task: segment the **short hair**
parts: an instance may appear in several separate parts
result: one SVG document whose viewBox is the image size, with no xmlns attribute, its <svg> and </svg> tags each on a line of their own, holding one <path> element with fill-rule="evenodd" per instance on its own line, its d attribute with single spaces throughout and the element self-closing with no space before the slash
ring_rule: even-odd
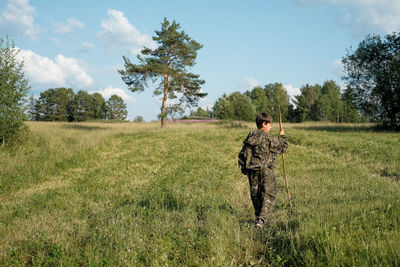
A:
<svg viewBox="0 0 400 267">
<path fill-rule="evenodd" d="M 268 114 L 265 112 L 261 112 L 261 113 L 257 115 L 256 120 L 256 124 L 258 129 L 262 128 L 263 126 L 264 121 L 266 123 L 271 123 L 273 122 L 273 118 Z"/>
</svg>

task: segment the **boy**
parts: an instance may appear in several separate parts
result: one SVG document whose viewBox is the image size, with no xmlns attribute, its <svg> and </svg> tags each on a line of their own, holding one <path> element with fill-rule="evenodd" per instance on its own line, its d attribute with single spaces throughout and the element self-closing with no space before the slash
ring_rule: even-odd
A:
<svg viewBox="0 0 400 267">
<path fill-rule="evenodd" d="M 269 134 L 271 129 L 273 120 L 271 116 L 264 112 L 263 112 L 256 116 L 256 124 L 258 129 L 249 133 L 249 134 L 244 142 L 244 148 L 248 148 L 251 154 L 246 161 L 246 171 L 249 181 L 251 198 L 255 211 L 256 221 L 257 219 L 256 226 L 263 227 L 273 209 L 277 190 L 276 185 L 276 178 L 273 170 L 276 166 L 276 157 L 278 153 L 283 153 L 287 150 L 288 145 L 283 128 L 280 132 L 280 137 L 275 137 Z"/>
</svg>

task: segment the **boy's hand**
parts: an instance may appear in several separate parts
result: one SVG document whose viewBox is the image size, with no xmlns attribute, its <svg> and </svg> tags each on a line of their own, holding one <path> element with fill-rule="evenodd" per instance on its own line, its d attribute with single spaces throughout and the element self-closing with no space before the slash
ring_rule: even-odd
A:
<svg viewBox="0 0 400 267">
<path fill-rule="evenodd" d="M 284 135 L 284 129 L 281 129 L 280 131 L 280 135 Z"/>
</svg>

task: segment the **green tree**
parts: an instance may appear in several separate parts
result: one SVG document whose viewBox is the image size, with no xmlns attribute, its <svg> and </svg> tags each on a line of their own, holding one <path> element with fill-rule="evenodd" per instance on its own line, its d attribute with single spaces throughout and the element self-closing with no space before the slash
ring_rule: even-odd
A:
<svg viewBox="0 0 400 267">
<path fill-rule="evenodd" d="M 123 80 L 132 92 L 143 91 L 149 79 L 155 83 L 158 81 L 158 85 L 153 93 L 157 96 L 162 96 L 162 103 L 160 116 L 161 118 L 161 127 L 166 127 L 167 105 L 167 99 L 175 99 L 180 96 L 179 101 L 189 106 L 196 106 L 199 99 L 205 97 L 207 93 L 202 93 L 200 86 L 205 83 L 197 75 L 189 72 L 188 68 L 194 66 L 197 55 L 197 51 L 203 46 L 192 39 L 183 31 L 179 31 L 181 25 L 174 21 L 171 23 L 165 18 L 161 25 L 161 30 L 155 31 L 156 35 L 152 39 L 158 43 L 157 49 L 144 48 L 137 57 L 139 64 L 132 64 L 130 60 L 124 56 L 125 70 L 119 70 Z"/>
<path fill-rule="evenodd" d="M 286 117 L 287 120 L 291 122 L 301 122 L 301 115 L 298 110 L 298 109 L 295 108 L 293 104 L 290 103 L 288 106 L 288 113 Z"/>
<path fill-rule="evenodd" d="M 342 61 L 347 75 L 344 77 L 350 86 L 354 88 L 357 102 L 363 112 L 373 120 L 378 121 L 389 126 L 393 129 L 400 129 L 400 33 L 387 34 L 383 39 L 378 35 L 369 35 L 361 42 L 356 50 L 349 50 Z"/>
<path fill-rule="evenodd" d="M 321 91 L 321 96 L 317 102 L 318 108 L 320 111 L 320 115 L 321 115 L 320 119 L 327 121 L 335 122 L 339 122 L 341 120 L 342 104 L 340 98 L 340 87 L 332 80 L 324 82 Z"/>
<path fill-rule="evenodd" d="M 32 121 L 39 121 L 40 119 L 40 107 L 38 99 L 36 99 L 32 94 L 29 98 L 28 109 L 28 119 Z"/>
<path fill-rule="evenodd" d="M 232 104 L 225 94 L 223 94 L 223 96 L 218 99 L 215 104 L 213 108 L 214 116 L 219 119 L 227 120 L 234 119 L 234 109 Z"/>
<path fill-rule="evenodd" d="M 123 100 L 120 96 L 113 94 L 110 98 L 106 103 L 108 112 L 108 114 L 107 118 L 113 120 L 125 120 L 127 116 L 128 111 L 127 113 L 126 105 Z"/>
<path fill-rule="evenodd" d="M 239 92 L 233 92 L 228 98 L 228 100 L 233 108 L 233 111 L 234 119 L 239 120 L 248 121 L 252 121 L 255 119 L 256 115 L 256 111 L 249 97 Z"/>
<path fill-rule="evenodd" d="M 209 118 L 211 117 L 211 113 L 209 111 L 202 109 L 204 108 L 198 107 L 196 111 L 191 111 L 190 114 L 191 117 Z"/>
<path fill-rule="evenodd" d="M 97 93 L 89 94 L 88 92 L 80 90 L 76 95 L 72 88 L 53 88 L 42 92 L 38 100 L 35 100 L 32 96 L 29 106 L 29 115 L 33 120 L 56 121 L 82 121 L 94 119 L 106 119 L 105 104 L 105 100 L 101 94 Z"/>
<path fill-rule="evenodd" d="M 166 116 L 170 118 L 175 121 L 177 119 L 183 115 L 184 111 L 181 104 L 179 103 L 174 103 L 176 104 L 171 104 L 167 105 L 166 112 Z M 161 114 L 160 117 L 161 119 Z"/>
<path fill-rule="evenodd" d="M 352 87 L 348 86 L 347 86 L 341 95 L 342 109 L 342 122 L 359 122 L 360 120 L 360 115 L 358 111 L 358 106 L 356 100 L 356 95 Z"/>
<path fill-rule="evenodd" d="M 319 120 L 321 116 L 320 113 L 321 113 L 318 107 L 318 102 L 321 95 L 321 86 L 317 84 L 315 86 L 307 84 L 300 88 L 301 94 L 295 97 L 294 102 L 296 105 L 296 110 L 299 115 L 299 121 L 315 121 Z"/>
<path fill-rule="evenodd" d="M 68 106 L 68 116 L 70 121 L 79 121 L 77 122 L 84 121 L 94 119 L 95 117 L 94 99 L 92 95 L 91 96 L 88 92 L 81 90 L 80 90 L 69 103 Z"/>
<path fill-rule="evenodd" d="M 109 105 L 108 101 L 105 101 L 101 108 L 101 117 L 103 120 L 107 120 L 109 117 L 110 112 Z"/>
<path fill-rule="evenodd" d="M 266 112 L 270 112 L 270 114 L 276 122 L 277 121 L 279 120 L 279 114 L 282 113 L 282 118 L 286 118 L 288 114 L 288 107 L 290 99 L 289 95 L 288 95 L 286 90 L 281 83 L 276 83 L 272 84 L 272 83 L 265 86 L 266 96 L 267 94 L 268 103 L 269 107 Z"/>
<path fill-rule="evenodd" d="M 92 106 L 91 108 L 93 111 L 93 119 L 104 119 L 103 107 L 104 107 L 106 101 L 105 100 L 103 96 L 99 93 L 94 93 L 90 96 L 92 96 L 92 100 L 91 102 Z"/>
<path fill-rule="evenodd" d="M 69 116 L 68 112 L 67 107 L 74 98 L 75 94 L 71 88 L 54 88 L 41 92 L 37 105 L 37 110 L 40 115 L 40 120 L 49 121 L 67 121 Z"/>
<path fill-rule="evenodd" d="M 269 99 L 267 96 L 267 91 L 261 87 L 258 86 L 253 88 L 250 92 L 246 92 L 245 94 L 250 97 L 252 103 L 255 108 L 257 114 L 262 112 L 266 112 L 271 115 L 271 104 Z"/>
<path fill-rule="evenodd" d="M 136 122 L 144 122 L 144 118 L 142 116 L 138 115 L 134 118 L 135 119 L 132 121 Z"/>
<path fill-rule="evenodd" d="M 30 88 L 23 71 L 23 61 L 19 59 L 20 50 L 16 48 L 14 42 L 7 38 L 0 37 L 0 118 L 0 141 L 3 146 L 6 140 L 12 141 L 14 139 L 20 134 L 23 127 L 23 123 L 26 119 L 26 116 L 24 112 L 24 108 L 25 98 Z"/>
</svg>

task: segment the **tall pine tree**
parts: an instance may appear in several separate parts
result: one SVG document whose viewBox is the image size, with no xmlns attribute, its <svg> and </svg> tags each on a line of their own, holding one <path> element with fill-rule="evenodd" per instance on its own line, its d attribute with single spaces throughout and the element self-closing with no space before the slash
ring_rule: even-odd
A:
<svg viewBox="0 0 400 267">
<path fill-rule="evenodd" d="M 149 80 L 159 83 L 153 93 L 157 96 L 162 96 L 161 116 L 161 127 L 166 127 L 167 105 L 167 99 L 173 99 L 180 98 L 179 104 L 185 104 L 189 106 L 197 106 L 197 101 L 206 96 L 206 94 L 201 92 L 201 85 L 204 84 L 204 80 L 199 79 L 199 75 L 194 74 L 188 71 L 188 68 L 193 67 L 197 56 L 197 51 L 203 46 L 192 39 L 183 31 L 179 31 L 181 25 L 174 21 L 171 23 L 165 18 L 161 25 L 161 30 L 155 31 L 156 35 L 152 38 L 158 45 L 157 49 L 144 48 L 137 57 L 139 64 L 133 64 L 128 58 L 124 56 L 125 70 L 119 70 L 123 80 L 132 92 L 143 91 Z"/>
</svg>

